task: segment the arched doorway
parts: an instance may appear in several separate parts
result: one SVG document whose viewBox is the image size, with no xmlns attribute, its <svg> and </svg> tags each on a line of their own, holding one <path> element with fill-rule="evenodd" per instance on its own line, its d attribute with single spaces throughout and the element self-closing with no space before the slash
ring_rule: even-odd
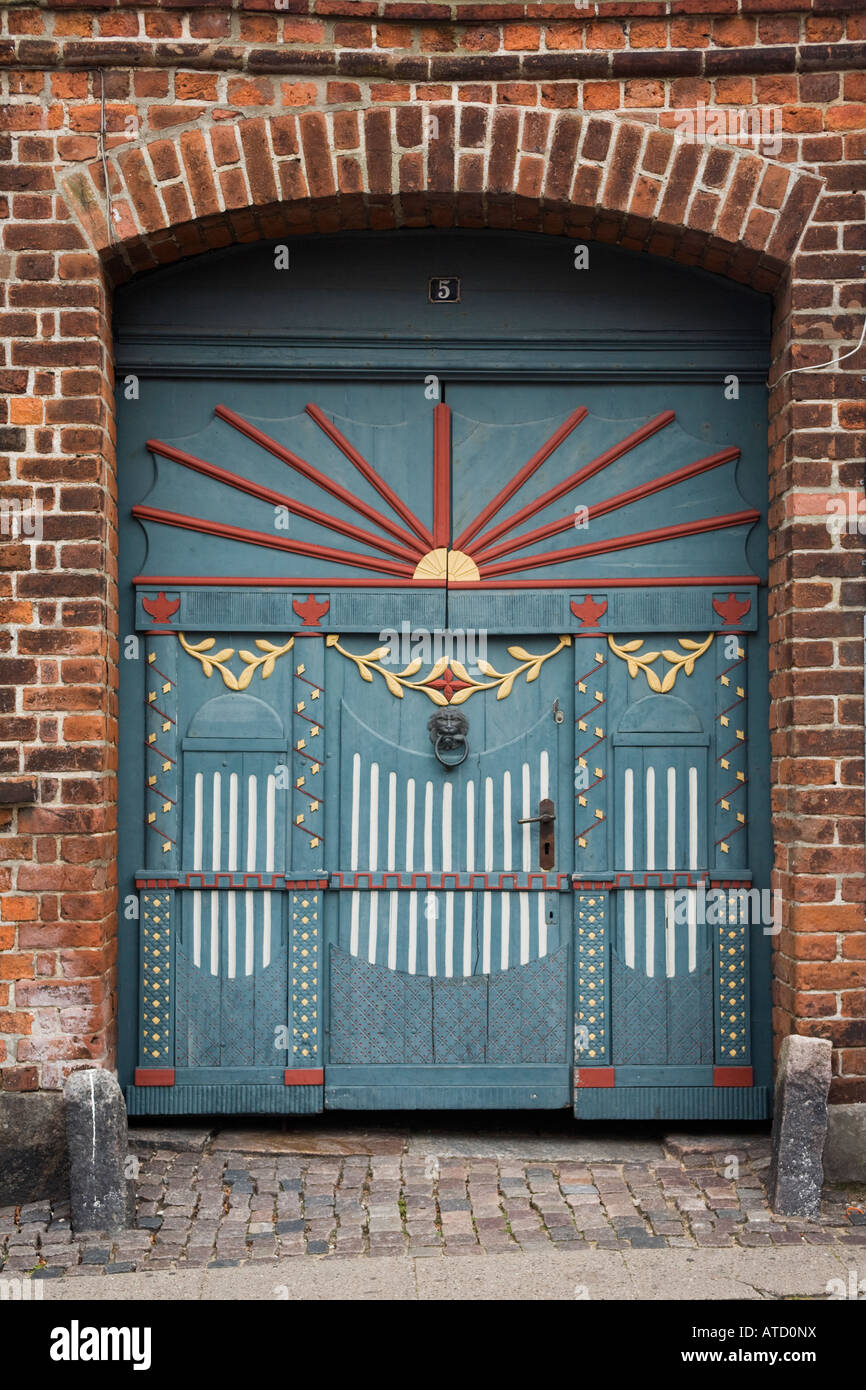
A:
<svg viewBox="0 0 866 1390">
<path fill-rule="evenodd" d="M 145 276 L 117 295 L 117 338 L 122 621 L 132 659 L 122 663 L 121 829 L 121 1069 L 131 1113 L 271 1112 L 345 1108 L 575 1107 L 578 1117 L 745 1118 L 765 1115 L 770 1071 L 767 930 L 745 893 L 769 885 L 766 614 L 766 379 L 769 303 L 753 291 L 624 251 L 527 235 L 413 232 L 260 243 Z"/>
</svg>

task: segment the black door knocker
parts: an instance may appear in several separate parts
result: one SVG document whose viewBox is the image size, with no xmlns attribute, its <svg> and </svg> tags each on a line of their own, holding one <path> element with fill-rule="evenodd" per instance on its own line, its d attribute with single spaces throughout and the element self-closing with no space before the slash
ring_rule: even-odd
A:
<svg viewBox="0 0 866 1390">
<path fill-rule="evenodd" d="M 432 715 L 428 722 L 428 729 L 436 758 L 447 768 L 459 766 L 468 756 L 469 748 L 467 738 L 469 725 L 466 716 L 459 711 L 443 710 Z"/>
</svg>

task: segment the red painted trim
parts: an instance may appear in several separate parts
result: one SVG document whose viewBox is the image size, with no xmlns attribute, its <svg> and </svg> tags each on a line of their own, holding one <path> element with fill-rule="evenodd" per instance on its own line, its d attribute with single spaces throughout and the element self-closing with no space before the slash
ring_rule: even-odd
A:
<svg viewBox="0 0 866 1390">
<path fill-rule="evenodd" d="M 572 887 L 569 874 L 538 871 L 489 873 L 472 871 L 437 873 L 430 872 L 404 873 L 397 871 L 371 871 L 347 872 L 335 871 L 330 878 L 334 889 L 349 891 L 495 891 L 499 892 L 548 891 L 569 891 Z"/>
<path fill-rule="evenodd" d="M 139 1086 L 175 1086 L 175 1068 L 136 1068 L 134 1074 L 134 1085 Z"/>
<path fill-rule="evenodd" d="M 131 582 L 138 588 L 170 583 L 176 587 L 275 588 L 304 588 L 307 592 L 312 584 L 316 589 L 361 587 L 388 590 L 405 587 L 433 590 L 445 587 L 445 581 L 425 580 L 422 585 L 413 580 L 394 579 L 385 584 L 362 578 L 304 576 L 272 578 L 257 576 L 160 576 L 136 575 Z M 748 576 L 698 576 L 627 578 L 620 577 L 604 579 L 546 578 L 539 580 L 509 580 L 489 582 L 482 586 L 473 581 L 449 583 L 448 588 L 482 592 L 527 589 L 541 592 L 553 588 L 568 588 L 573 590 L 663 587 L 686 587 L 727 585 L 766 587 L 766 581 L 752 575 Z M 152 635 L 177 635 L 171 630 L 153 630 Z"/>
<path fill-rule="evenodd" d="M 286 1069 L 284 1073 L 284 1085 L 323 1085 L 324 1077 L 324 1069 L 308 1069 Z"/>
<path fill-rule="evenodd" d="M 450 439 L 450 409 L 445 403 L 439 403 L 434 410 L 433 521 L 433 548 L 448 547 L 450 542 L 450 500 L 451 478 Z"/>
<path fill-rule="evenodd" d="M 683 871 L 659 871 L 641 872 L 619 871 L 613 876 L 601 882 L 590 878 L 574 877 L 573 884 L 574 889 L 584 891 L 602 888 L 610 890 L 629 889 L 698 888 L 707 886 L 708 880 L 706 874 Z M 596 821 L 589 828 L 602 823 Z"/>
<path fill-rule="evenodd" d="M 432 546 L 432 536 L 410 509 L 398 496 L 319 408 L 311 402 L 306 405 L 306 412 L 369 483 L 403 520 L 423 543 L 426 548 Z"/>
<path fill-rule="evenodd" d="M 487 506 L 461 534 L 454 543 L 454 549 L 464 549 L 468 543 L 504 506 L 588 414 L 586 407 L 579 407 L 564 422 L 521 469 L 514 476 Z"/>
<path fill-rule="evenodd" d="M 450 589 L 502 590 L 529 589 L 544 592 L 552 588 L 568 588 L 579 591 L 591 589 L 651 588 L 713 586 L 720 584 L 735 583 L 742 586 L 766 587 L 767 581 L 754 575 L 737 577 L 683 576 L 656 577 L 648 576 L 633 578 L 619 576 L 606 579 L 565 578 L 546 577 L 534 580 L 491 580 L 481 585 L 477 582 L 453 581 L 448 585 Z M 310 582 L 298 580 L 298 584 Z"/>
<path fill-rule="evenodd" d="M 587 519 L 593 521 L 604 515 L 695 477 L 739 457 L 740 451 L 736 448 L 731 448 L 697 461 L 633 489 L 629 489 L 587 509 Z M 473 558 L 479 565 L 488 563 L 502 555 L 543 541 L 552 536 L 575 528 L 573 514 L 565 517 L 493 547 L 484 554 L 473 551 Z"/>
<path fill-rule="evenodd" d="M 263 889 L 269 891 L 296 890 L 324 890 L 328 888 L 328 878 L 306 880 L 289 878 L 283 873 L 268 874 L 255 872 L 235 873 L 228 871 L 195 871 L 182 876 L 177 874 L 160 878 L 135 878 L 135 888 L 182 889 L 232 891 Z"/>
<path fill-rule="evenodd" d="M 415 565 L 423 552 L 410 536 L 411 549 L 384 538 L 362 530 L 355 525 L 313 508 L 288 495 L 263 486 L 156 440 L 148 440 L 147 447 L 159 455 L 273 506 L 280 506 L 314 524 L 331 530 Z"/>
<path fill-rule="evenodd" d="M 713 1072 L 713 1087 L 750 1087 L 754 1086 L 753 1070 L 751 1066 L 729 1067 L 715 1066 Z"/>
<path fill-rule="evenodd" d="M 655 543 L 678 539 L 687 536 L 728 529 L 739 525 L 752 524 L 760 519 L 760 511 L 750 510 L 654 530 L 635 533 L 557 552 L 549 552 L 504 562 L 489 568 L 481 568 L 480 573 L 482 580 L 516 571 L 570 562 L 593 555 L 605 554 Z"/>
<path fill-rule="evenodd" d="M 592 460 L 582 468 L 494 527 L 478 541 L 477 549 L 483 549 L 489 546 L 502 535 L 532 517 L 574 489 L 669 424 L 675 419 L 674 411 L 665 411 Z"/>
<path fill-rule="evenodd" d="M 358 498 L 299 456 L 286 449 L 231 410 L 219 404 L 215 409 L 215 414 L 254 442 L 326 492 L 406 544 L 414 547 L 415 539 L 392 521 Z"/>
<path fill-rule="evenodd" d="M 148 520 L 180 528 L 286 552 L 316 558 L 324 558 L 333 563 L 352 565 L 398 576 L 411 578 L 413 571 L 409 566 L 351 552 L 341 552 L 319 545 L 285 539 L 221 523 L 188 517 L 159 509 L 136 505 L 131 510 L 132 515 L 141 520 Z"/>
<path fill-rule="evenodd" d="M 611 1067 L 583 1067 L 575 1070 L 575 1087 L 580 1088 L 611 1088 L 615 1086 L 615 1069 Z"/>
</svg>

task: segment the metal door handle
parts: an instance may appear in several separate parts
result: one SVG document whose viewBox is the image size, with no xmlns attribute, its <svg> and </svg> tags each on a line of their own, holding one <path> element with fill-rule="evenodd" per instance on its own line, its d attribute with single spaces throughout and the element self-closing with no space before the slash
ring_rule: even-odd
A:
<svg viewBox="0 0 866 1390">
<path fill-rule="evenodd" d="M 555 843 L 554 836 L 555 808 L 552 800 L 546 798 L 539 801 L 539 812 L 537 816 L 517 819 L 519 824 L 539 823 L 539 867 L 544 870 L 553 869 L 555 862 Z"/>
</svg>

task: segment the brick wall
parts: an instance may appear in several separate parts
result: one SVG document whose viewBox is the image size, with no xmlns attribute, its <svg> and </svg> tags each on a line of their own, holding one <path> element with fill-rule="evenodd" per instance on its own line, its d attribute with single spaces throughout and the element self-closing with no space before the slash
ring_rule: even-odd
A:
<svg viewBox="0 0 866 1390">
<path fill-rule="evenodd" d="M 866 14 L 861 0 L 655 0 L 644 3 L 410 3 L 406 0 L 305 0 L 140 4 L 6 3 L 0 30 L 0 267 L 5 284 L 0 312 L 0 469 L 4 498 L 43 507 L 43 536 L 0 536 L 0 1077 L 5 1090 L 55 1089 L 75 1065 L 112 1064 L 115 1008 L 116 578 L 110 310 L 112 286 L 133 273 L 217 246 L 288 234 L 411 225 L 507 227 L 602 240 L 705 267 L 777 297 L 769 405 L 773 798 L 777 885 L 786 908 L 775 959 L 774 1016 L 777 1039 L 793 1029 L 833 1039 L 835 1101 L 866 1100 L 866 932 L 863 925 L 863 576 L 860 535 L 829 532 L 827 502 L 862 491 L 865 350 L 834 370 L 815 370 L 856 345 L 866 311 Z M 758 105 L 781 114 L 781 143 L 770 157 L 734 144 L 677 142 L 678 112 L 703 104 L 715 111 Z"/>
</svg>

